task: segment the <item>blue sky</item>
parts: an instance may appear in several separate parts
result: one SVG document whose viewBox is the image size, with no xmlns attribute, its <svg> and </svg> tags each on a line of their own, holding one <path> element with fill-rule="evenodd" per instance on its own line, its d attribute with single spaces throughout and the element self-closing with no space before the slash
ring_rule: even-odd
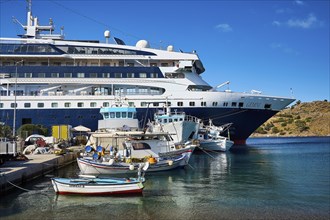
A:
<svg viewBox="0 0 330 220">
<path fill-rule="evenodd" d="M 215 1 L 110 1 L 74 0 L 68 1 L 34 0 L 32 5 L 33 15 L 39 17 L 40 24 L 47 25 L 49 17 L 54 20 L 57 33 L 63 25 L 66 39 L 87 39 L 104 41 L 103 32 L 110 29 L 111 34 L 124 40 L 126 44 L 133 45 L 140 39 L 147 39 L 153 48 L 165 48 L 169 45 L 173 45 L 175 50 L 181 50 L 189 52 L 196 50 L 206 69 L 202 76 L 212 87 L 230 80 L 230 85 L 221 88 L 241 92 L 248 92 L 253 89 L 261 91 L 268 95 L 291 97 L 291 88 L 296 99 L 305 102 L 329 99 L 329 9 L 329 0 L 298 1 L 292 0 L 270 1 Z M 20 26 L 12 22 L 12 16 L 16 17 L 21 23 L 26 24 L 26 2 L 22 0 L 0 0 L 0 37 L 14 37 L 23 32 Z"/>
</svg>

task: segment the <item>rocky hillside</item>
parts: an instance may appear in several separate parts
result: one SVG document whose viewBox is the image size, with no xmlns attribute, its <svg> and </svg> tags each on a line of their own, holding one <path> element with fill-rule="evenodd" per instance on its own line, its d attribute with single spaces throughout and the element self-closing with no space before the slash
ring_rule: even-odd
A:
<svg viewBox="0 0 330 220">
<path fill-rule="evenodd" d="M 267 121 L 255 131 L 252 135 L 252 137 L 261 136 L 330 136 L 330 102 L 326 101 L 317 101 L 306 103 L 302 103 L 299 101 L 294 105 L 289 108 L 285 109 L 278 113 Z"/>
</svg>

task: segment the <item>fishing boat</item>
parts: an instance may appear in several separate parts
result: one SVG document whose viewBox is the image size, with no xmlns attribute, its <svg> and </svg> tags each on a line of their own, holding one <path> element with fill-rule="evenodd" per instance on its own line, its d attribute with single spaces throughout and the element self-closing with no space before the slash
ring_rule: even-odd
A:
<svg viewBox="0 0 330 220">
<path fill-rule="evenodd" d="M 82 158 L 77 158 L 77 162 L 79 167 L 82 174 L 90 174 L 94 175 L 105 174 L 109 175 L 110 174 L 124 174 L 135 173 L 138 168 L 139 164 L 145 160 L 140 160 L 136 162 L 132 162 L 135 161 L 129 158 L 124 160 L 116 161 L 116 159 L 110 159 L 109 161 L 101 159 L 102 160 L 96 160 L 92 158 L 84 157 Z M 151 172 L 166 171 L 186 166 L 188 163 L 190 157 L 186 154 L 180 154 L 182 155 L 167 157 L 169 158 L 163 157 L 152 157 L 146 158 L 150 163 L 148 170 L 145 172 Z"/>
<path fill-rule="evenodd" d="M 144 187 L 143 182 L 145 182 L 144 173 L 141 177 L 141 170 L 146 171 L 149 167 L 148 163 L 143 165 L 143 168 L 140 163 L 138 170 L 138 178 L 131 178 L 99 177 L 87 175 L 79 175 L 80 178 L 52 178 L 51 181 L 54 189 L 56 193 L 61 194 L 73 194 L 96 195 L 103 195 L 126 194 L 131 194 L 142 193 Z"/>
<path fill-rule="evenodd" d="M 28 0 L 26 25 L 21 25 L 23 32 L 19 37 L 0 37 L 0 94 L 1 98 L 0 109 L 0 121 L 10 126 L 14 124 L 6 118 L 14 118 L 13 108 L 20 112 L 16 117 L 16 127 L 26 124 L 40 124 L 50 127 L 55 124 L 68 124 L 74 126 L 83 124 L 95 131 L 98 126 L 97 119 L 102 118 L 99 114 L 99 107 L 110 107 L 115 101 L 115 96 L 121 93 L 137 108 L 137 118 L 141 121 L 153 120 L 153 114 L 159 110 L 159 103 L 169 102 L 173 108 L 206 121 L 211 117 L 215 125 L 233 123 L 229 132 L 235 143 L 244 144 L 249 135 L 271 117 L 294 101 L 293 98 L 264 95 L 260 91 L 254 90 L 247 92 L 236 92 L 229 89 L 224 90 L 222 86 L 229 85 L 228 81 L 217 86 L 212 86 L 202 79 L 202 74 L 205 69 L 196 51 L 188 52 L 177 50 L 171 45 L 167 45 L 166 49 L 152 48 L 147 40 L 143 39 L 137 41 L 136 45 L 126 45 L 124 41 L 116 37 L 112 37 L 109 30 L 104 31 L 104 41 L 96 40 L 65 40 L 63 28 L 59 34 L 55 32 L 54 23 L 51 18 L 49 25 L 41 25 L 37 17 L 32 16 L 32 1 Z M 15 17 L 16 24 L 21 24 Z"/>
<path fill-rule="evenodd" d="M 221 126 L 214 126 L 211 119 L 210 121 L 209 119 L 209 123 L 207 126 L 203 125 L 200 126 L 198 133 L 198 138 L 199 144 L 198 149 L 209 151 L 220 151 L 225 152 L 229 150 L 234 144 L 235 143 L 229 139 L 231 138 L 223 136 L 220 134 L 224 132 L 228 130 L 231 125 L 231 123 L 226 124 Z"/>
</svg>

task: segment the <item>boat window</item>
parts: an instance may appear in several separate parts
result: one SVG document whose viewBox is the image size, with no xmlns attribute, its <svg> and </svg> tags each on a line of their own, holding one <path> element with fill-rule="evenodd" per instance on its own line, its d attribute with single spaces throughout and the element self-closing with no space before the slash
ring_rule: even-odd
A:
<svg viewBox="0 0 330 220">
<path fill-rule="evenodd" d="M 145 102 L 141 102 L 141 106 L 147 106 L 147 103 Z"/>
<path fill-rule="evenodd" d="M 0 108 L 3 108 L 4 105 L 2 104 L 4 103 L 0 103 Z"/>
<path fill-rule="evenodd" d="M 189 106 L 195 106 L 195 102 L 189 102 Z"/>
<path fill-rule="evenodd" d="M 172 122 L 172 120 L 170 117 L 168 121 L 170 122 L 168 123 Z"/>
<path fill-rule="evenodd" d="M 63 105 L 66 107 L 71 107 L 71 103 L 67 102 Z"/>
<path fill-rule="evenodd" d="M 72 78 L 72 73 L 64 73 L 64 78 Z"/>
<path fill-rule="evenodd" d="M 122 73 L 115 73 L 115 78 L 122 78 Z"/>
<path fill-rule="evenodd" d="M 154 106 L 159 106 L 159 103 L 158 102 L 154 102 L 153 105 Z"/>
<path fill-rule="evenodd" d="M 167 123 L 167 119 L 163 119 L 163 123 Z"/>
<path fill-rule="evenodd" d="M 168 63 L 161 63 L 161 67 L 167 67 L 168 65 Z"/>
<path fill-rule="evenodd" d="M 212 106 L 217 106 L 218 104 L 218 102 L 214 102 L 213 101 Z"/>
<path fill-rule="evenodd" d="M 132 146 L 134 150 L 142 150 L 151 149 L 150 145 L 149 145 L 146 143 L 140 142 L 142 143 L 132 143 Z"/>
<path fill-rule="evenodd" d="M 179 118 L 179 121 L 183 121 L 183 118 Z"/>
<path fill-rule="evenodd" d="M 116 112 L 116 118 L 120 118 L 121 116 L 121 112 Z"/>
<path fill-rule="evenodd" d="M 31 107 L 31 103 L 24 103 L 24 107 L 26 108 L 30 108 Z"/>
<path fill-rule="evenodd" d="M 232 102 L 232 107 L 236 107 L 237 103 L 236 102 Z"/>
<path fill-rule="evenodd" d="M 109 113 L 105 112 L 107 113 L 104 113 L 104 117 L 105 119 L 109 118 Z"/>
<path fill-rule="evenodd" d="M 51 107 L 53 108 L 57 108 L 58 107 L 58 103 L 54 102 L 55 103 L 51 103 Z"/>
<path fill-rule="evenodd" d="M 11 103 L 11 108 L 15 108 L 15 106 L 17 107 L 17 103 Z M 15 104 L 16 104 L 16 105 L 15 105 Z"/>
<path fill-rule="evenodd" d="M 228 102 L 224 102 L 223 105 L 224 106 L 228 106 Z"/>
<path fill-rule="evenodd" d="M 189 85 L 187 89 L 187 90 L 192 91 L 208 91 L 213 88 L 211 86 L 199 85 Z"/>
<path fill-rule="evenodd" d="M 38 78 L 45 78 L 45 75 L 47 74 L 43 73 L 38 73 Z"/>
<path fill-rule="evenodd" d="M 114 112 L 110 112 L 110 118 L 115 118 L 115 113 Z"/>
<path fill-rule="evenodd" d="M 84 107 L 84 103 L 82 102 L 78 102 L 77 105 L 77 107 Z"/>
<path fill-rule="evenodd" d="M 147 74 L 145 73 L 139 73 L 139 77 L 142 78 L 147 78 Z"/>
<path fill-rule="evenodd" d="M 201 106 L 206 106 L 206 102 L 201 102 Z"/>
<path fill-rule="evenodd" d="M 44 107 L 44 103 L 38 103 L 37 106 L 39 108 L 43 108 Z"/>
<path fill-rule="evenodd" d="M 97 76 L 98 78 L 97 73 L 90 73 L 89 76 L 91 78 L 97 78 Z"/>
<path fill-rule="evenodd" d="M 134 73 L 127 73 L 127 78 L 134 78 L 134 76 L 135 78 Z"/>
<path fill-rule="evenodd" d="M 177 122 L 179 120 L 176 118 L 175 117 L 174 122 Z"/>
<path fill-rule="evenodd" d="M 133 114 L 133 119 L 137 119 L 137 116 L 135 111 Z"/>
<path fill-rule="evenodd" d="M 157 63 L 150 63 L 150 66 L 155 67 L 157 67 Z"/>
<path fill-rule="evenodd" d="M 175 73 L 165 73 L 165 77 L 168 78 L 185 78 L 185 75 L 182 73 L 177 73 L 173 72 Z"/>
<path fill-rule="evenodd" d="M 91 102 L 90 105 L 90 107 L 96 107 L 97 105 L 97 103 L 95 102 Z"/>
<path fill-rule="evenodd" d="M 127 118 L 127 112 L 122 112 L 122 118 Z"/>
<path fill-rule="evenodd" d="M 158 74 L 156 73 L 150 73 L 150 78 L 158 78 Z"/>
<path fill-rule="evenodd" d="M 128 112 L 128 118 L 132 118 L 133 114 L 132 112 Z"/>
<path fill-rule="evenodd" d="M 51 73 L 51 77 L 54 78 L 59 78 L 59 73 Z"/>
<path fill-rule="evenodd" d="M 105 107 L 109 107 L 109 102 L 103 102 L 103 105 L 101 106 Z"/>
<path fill-rule="evenodd" d="M 77 73 L 77 78 L 84 78 L 85 77 L 85 73 Z"/>
<path fill-rule="evenodd" d="M 239 102 L 239 107 L 243 107 L 244 102 L 243 104 L 243 102 Z"/>
<path fill-rule="evenodd" d="M 177 102 L 177 106 L 183 106 L 183 102 Z"/>
</svg>

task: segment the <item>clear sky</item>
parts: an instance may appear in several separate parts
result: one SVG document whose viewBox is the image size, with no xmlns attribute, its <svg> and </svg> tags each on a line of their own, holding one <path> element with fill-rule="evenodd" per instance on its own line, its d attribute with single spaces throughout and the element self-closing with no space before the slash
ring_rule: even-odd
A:
<svg viewBox="0 0 330 220">
<path fill-rule="evenodd" d="M 60 1 L 48 0 L 33 0 L 32 5 L 33 15 L 38 17 L 41 25 L 47 25 L 49 18 L 53 18 L 56 28 L 55 32 L 60 32 L 60 27 L 64 26 L 65 39 L 84 39 L 105 41 L 103 36 L 104 30 L 110 30 L 111 34 L 124 40 L 128 45 L 135 45 L 138 40 L 143 39 L 148 40 L 151 46 L 155 48 L 165 48 L 169 45 L 173 45 L 175 50 L 181 50 L 189 52 L 196 50 L 203 63 L 206 70 L 201 76 L 211 85 L 215 86 L 229 80 L 229 85 L 222 88 L 240 92 L 248 92 L 254 89 L 268 95 L 292 97 L 292 93 L 295 98 L 304 102 L 329 99 L 329 10 L 329 0 L 317 0 L 309 1 L 299 0 L 261 1 L 216 0 L 210 1 L 123 1 L 64 0 Z M 22 28 L 11 20 L 14 15 L 21 23 L 26 24 L 26 0 L 0 0 L 0 37 L 13 37 L 24 32 Z"/>
</svg>

